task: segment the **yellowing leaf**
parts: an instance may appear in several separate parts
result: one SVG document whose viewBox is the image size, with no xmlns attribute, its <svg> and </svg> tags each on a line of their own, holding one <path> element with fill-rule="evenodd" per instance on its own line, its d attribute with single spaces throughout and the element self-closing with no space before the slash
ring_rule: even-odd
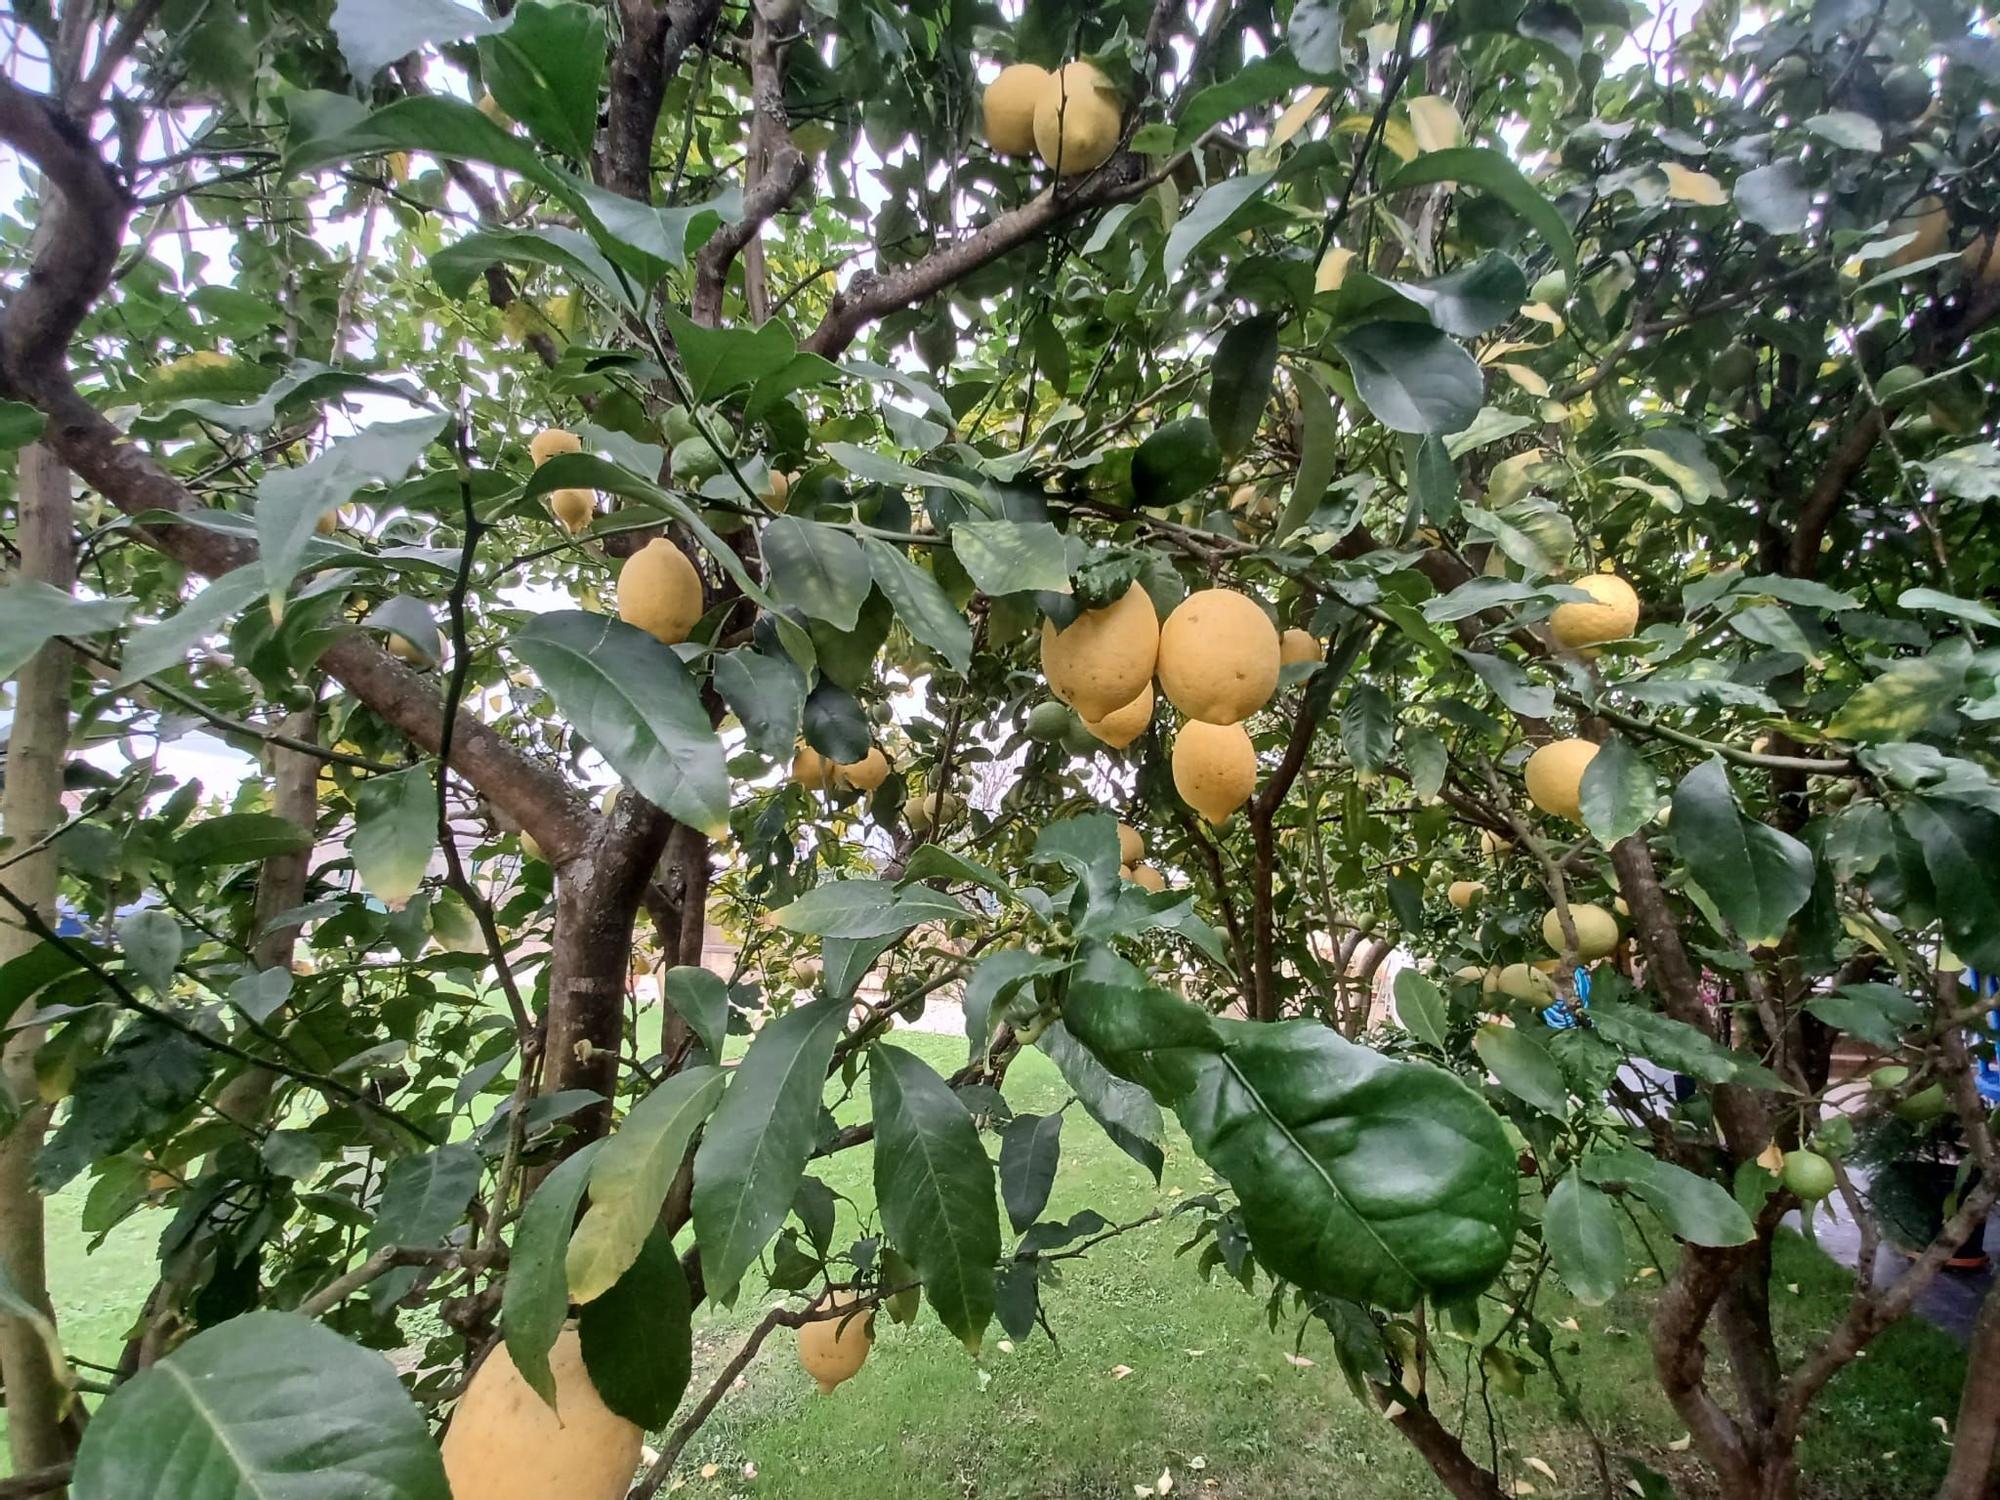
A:
<svg viewBox="0 0 2000 1500">
<path fill-rule="evenodd" d="M 1496 367 L 1509 376 L 1518 386 L 1532 395 L 1545 398 L 1550 395 L 1551 389 L 1545 378 L 1528 366 L 1515 363 L 1501 363 Z"/>
<path fill-rule="evenodd" d="M 1385 125 L 1381 136 L 1382 144 L 1404 161 L 1413 160 L 1421 153 L 1414 134 L 1407 125 L 1392 120 Z"/>
<path fill-rule="evenodd" d="M 1540 302 L 1525 304 L 1520 310 L 1522 315 L 1549 326 L 1555 334 L 1560 335 L 1566 326 L 1564 318 L 1550 305 Z"/>
<path fill-rule="evenodd" d="M 1552 1467 L 1545 1461 L 1537 1457 L 1530 1456 L 1524 1459 L 1524 1464 L 1552 1482 L 1556 1482 L 1558 1477 Z"/>
<path fill-rule="evenodd" d="M 1764 1149 L 1756 1159 L 1757 1164 L 1772 1175 L 1778 1175 L 1783 1168 L 1784 1154 L 1783 1149 L 1773 1142 Z"/>
<path fill-rule="evenodd" d="M 1449 100 L 1437 95 L 1422 95 L 1408 101 L 1411 131 L 1419 151 L 1426 153 L 1450 149 L 1463 144 L 1463 127 L 1456 109 Z"/>
<path fill-rule="evenodd" d="M 1329 248 L 1317 267 L 1315 278 L 1315 293 L 1335 292 L 1343 283 L 1356 253 L 1351 249 L 1337 245 Z"/>
<path fill-rule="evenodd" d="M 1673 200 L 1703 206 L 1721 206 L 1729 201 L 1727 191 L 1719 181 L 1705 173 L 1670 162 L 1662 162 L 1660 168 L 1667 180 L 1669 197 Z"/>
<path fill-rule="evenodd" d="M 1330 88 L 1320 86 L 1311 89 L 1300 99 L 1286 109 L 1273 129 L 1270 140 L 1272 146 L 1281 146 L 1294 137 L 1308 122 L 1330 95 Z"/>
<path fill-rule="evenodd" d="M 1287 1363 L 1298 1368 L 1315 1368 L 1315 1361 L 1304 1356 L 1288 1352 L 1284 1356 Z"/>
</svg>

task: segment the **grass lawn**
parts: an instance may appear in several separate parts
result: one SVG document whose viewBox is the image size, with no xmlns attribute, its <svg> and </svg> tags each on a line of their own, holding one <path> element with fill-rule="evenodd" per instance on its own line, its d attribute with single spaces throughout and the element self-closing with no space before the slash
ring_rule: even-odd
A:
<svg viewBox="0 0 2000 1500">
<path fill-rule="evenodd" d="M 877 1500 L 1123 1500 L 1171 1471 L 1175 1493 L 1263 1499 L 1321 1494 L 1383 1500 L 1443 1493 L 1401 1438 L 1350 1396 L 1318 1325 L 1266 1327 L 1264 1301 L 1223 1278 L 1205 1286 L 1176 1251 L 1188 1228 L 1176 1221 L 1148 1226 L 1091 1251 L 1044 1300 L 1061 1349 L 1042 1334 L 1006 1350 L 995 1327 L 978 1362 L 927 1313 L 911 1328 L 879 1321 L 875 1351 L 861 1374 L 829 1398 L 818 1395 L 780 1331 L 692 1444 L 680 1467 L 682 1495 L 815 1499 L 838 1495 Z M 1908 1324 L 1887 1334 L 1826 1393 L 1807 1442 L 1808 1494 L 1828 1500 L 1901 1500 L 1933 1490 L 1948 1455 L 1934 1417 L 1953 1418 L 1965 1361 L 1956 1343 L 1926 1325 Z M 1577 1320 L 1557 1348 L 1565 1372 L 1606 1444 L 1676 1477 L 1682 1496 L 1705 1493 L 1677 1443 L 1684 1431 L 1653 1385 L 1644 1336 L 1649 1296 L 1631 1291 L 1598 1310 L 1571 1306 L 1556 1290 L 1545 1302 L 1550 1321 Z M 51 1273 L 68 1348 L 84 1358 L 111 1361 L 151 1277 L 153 1245 L 166 1215 L 141 1211 L 90 1257 L 74 1224 L 80 1192 L 51 1204 Z M 1159 1188 L 1074 1108 L 1065 1118 L 1063 1163 L 1047 1216 L 1061 1218 L 1088 1207 L 1120 1223 L 1214 1185 L 1177 1134 Z M 1494 1397 L 1492 1426 L 1476 1411 L 1477 1454 L 1495 1442 L 1510 1473 L 1542 1496 L 1596 1494 L 1588 1449 L 1561 1415 L 1545 1378 L 1531 1378 L 1525 1398 Z M 1778 1317 L 1790 1353 L 1844 1306 L 1848 1272 L 1789 1234 L 1778 1249 Z M 706 1307 L 697 1314 L 695 1392 L 704 1388 L 769 1302 L 761 1285 L 747 1285 L 735 1310 Z M 1007 1094 L 1017 1109 L 1047 1112 L 1067 1097 L 1053 1066 L 1032 1052 L 1012 1069 Z M 828 1183 L 866 1208 L 874 1200 L 866 1148 L 815 1167 Z M 897 1032 L 891 1039 L 947 1071 L 964 1057 L 963 1039 Z M 847 1208 L 841 1244 L 862 1226 Z M 1555 1481 L 1524 1463 L 1532 1457 L 1551 1467 Z"/>
</svg>

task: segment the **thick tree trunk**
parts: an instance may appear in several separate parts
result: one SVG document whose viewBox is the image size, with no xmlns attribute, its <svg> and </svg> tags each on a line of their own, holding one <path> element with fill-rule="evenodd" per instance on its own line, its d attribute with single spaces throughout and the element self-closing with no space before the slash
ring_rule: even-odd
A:
<svg viewBox="0 0 2000 1500">
<path fill-rule="evenodd" d="M 1953 1437 L 1954 1445 L 1950 1465 L 1935 1500 L 1988 1500 L 2000 1491 L 2000 1282 L 1986 1293 L 1968 1353 L 1967 1369 Z"/>
<path fill-rule="evenodd" d="M 17 852 L 46 837 L 64 818 L 61 796 L 69 733 L 69 695 L 74 654 L 63 642 L 51 641 L 23 669 L 15 685 L 15 711 L 6 755 L 4 792 L 0 792 L 0 828 Z M 40 1101 L 34 1062 L 47 1028 L 31 1027 L 12 1034 L 0 1056 L 0 1083 L 22 1111 L 0 1143 L 0 1258 L 18 1290 L 52 1315 L 46 1277 L 43 1200 L 33 1183 L 33 1171 L 52 1109 Z M 62 1391 L 53 1373 L 47 1349 L 31 1323 L 0 1315 L 0 1385 L 4 1385 L 12 1469 L 25 1473 L 64 1462 L 71 1456 L 61 1417 Z M 40 444 L 25 449 L 21 457 L 18 540 L 21 578 L 37 580 L 67 592 L 75 585 L 75 561 L 69 472 Z M 54 922 L 59 871 L 53 848 L 12 860 L 2 877 L 14 894 Z M 18 922 L 0 918 L 0 964 L 33 949 L 40 940 Z"/>
</svg>

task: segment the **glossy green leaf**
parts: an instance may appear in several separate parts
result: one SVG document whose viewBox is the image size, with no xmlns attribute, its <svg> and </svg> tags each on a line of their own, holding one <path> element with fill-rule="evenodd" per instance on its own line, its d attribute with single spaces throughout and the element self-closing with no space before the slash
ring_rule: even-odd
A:
<svg viewBox="0 0 2000 1500">
<path fill-rule="evenodd" d="M 1207 416 L 1187 416 L 1154 428 L 1134 451 L 1130 467 L 1134 501 L 1141 507 L 1158 508 L 1173 505 L 1198 493 L 1221 474 L 1224 458 L 1218 433 Z"/>
<path fill-rule="evenodd" d="M 591 1141 L 553 1168 L 528 1200 L 516 1225 L 503 1291 L 500 1320 L 508 1354 L 525 1382 L 553 1408 L 556 1401 L 556 1386 L 548 1358 L 568 1315 L 570 1296 L 566 1264 L 568 1245 L 592 1166 L 605 1141 Z"/>
<path fill-rule="evenodd" d="M 688 1384 L 692 1367 L 691 1292 L 671 1235 L 664 1226 L 655 1222 L 636 1258 L 612 1287 L 582 1308 L 578 1327 L 582 1355 L 592 1384 L 608 1409 L 646 1430 L 667 1428 Z"/>
<path fill-rule="evenodd" d="M 1445 1047 L 1448 1010 L 1444 996 L 1435 983 L 1415 969 L 1406 967 L 1395 975 L 1393 991 L 1397 1019 L 1404 1029 L 1420 1041 L 1440 1050 Z"/>
<path fill-rule="evenodd" d="M 512 11 L 504 28 L 482 38 L 479 47 L 483 80 L 501 108 L 544 145 L 580 163 L 590 162 L 596 133 L 600 86 L 605 64 L 605 31 L 602 11 L 574 0 L 523 0 Z M 404 0 L 387 0 L 392 10 Z"/>
<path fill-rule="evenodd" d="M 1340 711 L 1339 722 L 1341 743 L 1355 769 L 1366 774 L 1378 773 L 1387 763 L 1394 747 L 1395 709 L 1387 694 L 1372 683 L 1363 683 L 1350 692 Z"/>
<path fill-rule="evenodd" d="M 1559 1066 L 1543 1041 L 1519 1027 L 1491 1023 L 1481 1026 L 1473 1041 L 1477 1054 L 1506 1091 L 1543 1112 L 1559 1118 L 1567 1118 L 1571 1100 Z"/>
<path fill-rule="evenodd" d="M 1061 959 L 1025 948 L 1004 948 L 982 955 L 966 980 L 961 1000 L 972 1062 L 984 1058 L 1007 1002 L 1036 979 L 1058 972 L 1064 966 Z"/>
<path fill-rule="evenodd" d="M 445 0 L 337 0 L 329 24 L 354 80 L 365 86 L 392 63 L 426 46 L 462 41 L 505 28 L 508 21 L 491 19 L 474 9 Z"/>
<path fill-rule="evenodd" d="M 1614 1046 L 1673 1071 L 1713 1084 L 1736 1083 L 1764 1089 L 1785 1090 L 1782 1080 L 1751 1057 L 1724 1047 L 1695 1026 L 1640 1007 L 1593 996 L 1588 1013 L 1593 1028 Z"/>
<path fill-rule="evenodd" d="M 1631 1147 L 1585 1157 L 1581 1171 L 1586 1180 L 1605 1186 L 1621 1186 L 1637 1195 L 1658 1213 L 1673 1234 L 1693 1244 L 1718 1247 L 1747 1243 L 1753 1236 L 1752 1224 L 1742 1208 L 1723 1185 Z"/>
<path fill-rule="evenodd" d="M 2000 972 L 2000 843 L 2000 815 L 1979 807 L 1933 797 L 1912 797 L 1902 807 L 1898 822 L 1920 849 L 1935 892 L 1937 911 L 1957 958 L 1984 973 Z"/>
<path fill-rule="evenodd" d="M 565 1257 L 570 1298 L 585 1305 L 606 1293 L 640 1254 L 695 1132 L 717 1107 L 727 1080 L 721 1068 L 709 1064 L 677 1072 L 635 1104 L 599 1152 L 589 1177 L 590 1206 L 570 1239 Z"/>
<path fill-rule="evenodd" d="M 35 1161 L 35 1184 L 43 1194 L 54 1194 L 95 1161 L 129 1149 L 173 1124 L 196 1104 L 207 1085 L 214 1055 L 180 1031 L 143 1017 L 129 1024 L 115 1037 L 102 1056 L 82 1067 L 70 1092 L 66 1113 Z"/>
<path fill-rule="evenodd" d="M 1902 1033 L 1921 1019 L 1924 1008 L 1897 989 L 1885 984 L 1865 983 L 1844 986 L 1829 994 L 1815 996 L 1806 1002 L 1806 1009 L 1825 1024 L 1846 1031 L 1883 1050 L 1893 1052 L 1903 1045 Z"/>
<path fill-rule="evenodd" d="M 1754 945 L 1775 941 L 1812 892 L 1813 862 L 1811 852 L 1794 838 L 1740 813 L 1721 758 L 1712 758 L 1686 776 L 1673 794 L 1672 825 L 1675 843 L 1689 871 L 1743 940 Z"/>
<path fill-rule="evenodd" d="M 127 963 L 152 989 L 164 996 L 171 988 L 175 970 L 183 951 L 184 935 L 179 922 L 168 912 L 155 908 L 144 908 L 131 913 L 119 921 L 116 928 L 119 945 L 125 954 Z"/>
<path fill-rule="evenodd" d="M 894 608 L 898 619 L 915 639 L 937 651 L 954 670 L 963 673 L 970 669 L 973 642 L 971 627 L 963 614 L 954 607 L 931 573 L 915 564 L 902 550 L 877 538 L 864 536 L 861 544 L 875 583 Z"/>
<path fill-rule="evenodd" d="M 1300 68 L 1313 75 L 1330 78 L 1339 77 L 1344 71 L 1343 11 L 1333 0 L 1299 0 L 1291 12 L 1286 31 L 1286 41 Z"/>
<path fill-rule="evenodd" d="M 1186 262 L 1201 245 L 1224 228 L 1237 211 L 1260 195 L 1275 174 L 1264 170 L 1227 177 L 1207 188 L 1180 218 L 1168 236 L 1162 252 L 1162 279 L 1169 286 L 1179 281 Z"/>
<path fill-rule="evenodd" d="M 1071 591 L 1067 549 L 1061 534 L 1047 522 L 960 521 L 951 528 L 951 546 L 957 559 L 979 590 L 993 597 L 1042 590 L 1066 595 Z"/>
<path fill-rule="evenodd" d="M 1272 392 L 1279 346 L 1279 321 L 1275 316 L 1263 315 L 1236 322 L 1222 336 L 1212 362 L 1206 413 L 1226 458 L 1240 455 L 1253 441 Z"/>
<path fill-rule="evenodd" d="M 829 998 L 796 1008 L 763 1026 L 744 1055 L 696 1154 L 692 1204 L 694 1231 L 710 1293 L 728 1296 L 777 1230 L 788 1211 L 816 1139 L 827 1070 L 847 1020 L 848 1002 Z"/>
<path fill-rule="evenodd" d="M 1855 691 L 1827 723 L 1826 732 L 1834 738 L 1866 742 L 1910 740 L 1941 719 L 1963 690 L 1966 672 L 1965 662 L 1939 655 L 1895 661 L 1888 669 Z"/>
<path fill-rule="evenodd" d="M 1604 1305 L 1623 1284 L 1627 1267 L 1621 1218 L 1608 1197 L 1573 1169 L 1566 1173 L 1550 1194 L 1544 1212 L 1544 1238 L 1560 1278 L 1578 1302 L 1591 1307 Z"/>
<path fill-rule="evenodd" d="M 1435 328 L 1412 322 L 1373 322 L 1348 330 L 1335 339 L 1335 347 L 1347 362 L 1360 398 L 1380 422 L 1397 432 L 1444 435 L 1462 430 L 1480 413 L 1485 380 L 1479 366 L 1461 346 Z"/>
<path fill-rule="evenodd" d="M 452 1229 L 462 1220 L 480 1181 L 484 1162 L 471 1145 L 456 1143 L 395 1160 L 386 1171 L 368 1243 L 371 1253 L 394 1248 L 435 1248 L 444 1244 Z M 395 1267 L 370 1285 L 370 1296 L 377 1308 L 387 1307 L 408 1293 L 420 1277 L 420 1267 Z"/>
<path fill-rule="evenodd" d="M 245 565 L 215 580 L 176 612 L 137 629 L 127 638 L 114 686 L 124 687 L 187 661 L 207 637 L 214 634 L 257 601 L 265 590 L 259 569 Z"/>
<path fill-rule="evenodd" d="M 421 1410 L 412 1402 L 388 1360 L 295 1313 L 258 1310 L 205 1329 L 115 1391 L 94 1414 L 77 1455 L 69 1493 L 76 1500 L 322 1500 L 330 1496 L 394 1495 L 399 1500 L 451 1500 L 442 1462 Z"/>
<path fill-rule="evenodd" d="M 955 897 L 920 886 L 901 890 L 888 881 L 859 879 L 838 881 L 813 888 L 795 901 L 771 914 L 776 924 L 785 930 L 826 937 L 859 938 L 888 936 L 905 932 L 927 921 L 950 919 L 965 916 L 965 908 Z"/>
<path fill-rule="evenodd" d="M 1113 1144 L 1145 1169 L 1156 1184 L 1161 1180 L 1164 1164 L 1164 1121 L 1158 1104 L 1145 1088 L 1111 1072 L 1058 1020 L 1042 1032 L 1038 1045 L 1056 1065 L 1070 1089 Z"/>
<path fill-rule="evenodd" d="M 884 1232 L 922 1280 L 926 1298 L 945 1326 L 976 1352 L 995 1305 L 994 1271 L 1001 1247 L 992 1167 L 970 1115 L 942 1079 L 916 1055 L 879 1042 L 869 1049 L 868 1077 L 875 1134 L 874 1179 Z"/>
<path fill-rule="evenodd" d="M 662 979 L 663 998 L 686 1023 L 713 1059 L 722 1058 L 729 1011 L 728 988 L 722 977 L 698 965 L 682 965 L 666 969 Z"/>
<path fill-rule="evenodd" d="M 584 736 L 622 778 L 677 819 L 713 834 L 725 825 L 729 806 L 729 785 L 722 748 L 691 678 L 675 653 L 648 634 L 620 620 L 583 611 L 561 610 L 535 616 L 513 637 L 513 649 L 536 672 L 555 700 L 559 711 Z"/>
<path fill-rule="evenodd" d="M 742 726 L 749 749 L 773 761 L 789 763 L 802 731 L 806 692 L 805 683 L 796 665 L 786 658 L 767 655 L 745 646 L 716 655 L 713 668 L 714 685 Z"/>
<path fill-rule="evenodd" d="M 1340 431 L 1329 394 L 1314 373 L 1309 369 L 1298 372 L 1295 387 L 1299 398 L 1302 445 L 1299 466 L 1291 494 L 1273 534 L 1273 542 L 1283 542 L 1305 524 L 1318 507 L 1332 481 L 1338 464 Z"/>
<path fill-rule="evenodd" d="M 118 629 L 133 606 L 128 598 L 85 599 L 36 579 L 17 578 L 0 588 L 0 678 L 13 679 L 46 642 L 61 635 L 84 639 Z"/>
<path fill-rule="evenodd" d="M 1455 182 L 1491 193 L 1535 230 L 1574 282 L 1578 264 L 1575 239 L 1558 210 L 1522 174 L 1513 161 L 1499 151 L 1484 147 L 1462 146 L 1422 154 L 1400 168 L 1382 184 L 1389 193 L 1440 182 Z"/>
<path fill-rule="evenodd" d="M 837 631 L 853 631 L 873 582 L 867 558 L 853 537 L 831 526 L 790 516 L 779 516 L 766 526 L 760 544 L 768 568 L 772 594 L 780 604 L 794 606 Z"/>
<path fill-rule="evenodd" d="M 1018 1114 L 1001 1129 L 999 1176 L 1001 1191 L 1008 1218 L 1016 1232 L 1025 1231 L 1040 1215 L 1046 1206 L 1059 1164 L 1062 1115 L 1059 1110 L 1046 1115 Z"/>
<path fill-rule="evenodd" d="M 1513 319 L 1527 298 L 1528 284 L 1518 264 L 1502 252 L 1490 251 L 1483 256 L 1444 275 L 1421 282 L 1383 281 L 1401 296 L 1427 310 L 1435 327 L 1457 338 L 1475 338 Z"/>
<path fill-rule="evenodd" d="M 1652 770 L 1624 738 L 1614 734 L 1606 736 L 1581 779 L 1580 798 L 1584 824 L 1598 841 L 1608 847 L 1638 831 L 1652 821 L 1660 806 L 1659 786 Z"/>
<path fill-rule="evenodd" d="M 1732 194 L 1737 210 L 1746 221 L 1771 234 L 1788 235 L 1800 233 L 1809 224 L 1813 200 L 1812 184 L 1797 160 L 1784 158 L 1742 173 L 1733 185 Z"/>
<path fill-rule="evenodd" d="M 312 846 L 313 832 L 272 813 L 235 813 L 202 820 L 185 827 L 165 853 L 172 864 L 183 869 L 254 863 L 278 854 L 303 852 Z"/>
<path fill-rule="evenodd" d="M 1516 1162 L 1498 1117 L 1459 1078 L 1423 1063 L 1393 1060 L 1346 1041 L 1324 1025 L 1303 1021 L 1269 1024 L 1225 1021 L 1142 984 L 1089 979 L 1072 982 L 1064 1022 L 1108 1068 L 1143 1085 L 1178 1114 L 1198 1154 L 1232 1184 L 1259 1261 L 1303 1289 L 1404 1309 L 1424 1295 L 1449 1298 L 1474 1294 L 1499 1274 L 1513 1245 Z"/>
<path fill-rule="evenodd" d="M 754 383 L 789 366 L 798 352 L 795 343 L 781 322 L 774 320 L 752 330 L 740 328 L 706 328 L 668 304 L 661 311 L 680 355 L 693 400 L 700 403 Z"/>
<path fill-rule="evenodd" d="M 348 848 L 364 887 L 392 910 L 401 910 L 420 887 L 437 848 L 438 809 L 436 772 L 429 766 L 421 763 L 400 771 L 373 776 L 361 785 L 355 800 L 355 828 Z"/>
</svg>

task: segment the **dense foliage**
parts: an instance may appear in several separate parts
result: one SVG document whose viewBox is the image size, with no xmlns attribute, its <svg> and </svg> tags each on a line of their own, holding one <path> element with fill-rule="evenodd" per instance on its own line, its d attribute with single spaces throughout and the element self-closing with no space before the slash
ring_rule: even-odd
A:
<svg viewBox="0 0 2000 1500">
<path fill-rule="evenodd" d="M 1168 1111 L 1225 1188 L 1179 1208 L 1200 1255 L 1302 1325 L 1460 1497 L 1510 1494 L 1516 1477 L 1457 1414 L 1562 1376 L 1565 1335 L 1536 1312 L 1551 1278 L 1593 1303 L 1629 1282 L 1628 1233 L 1673 1239 L 1650 1333 L 1661 1386 L 1722 1494 L 1789 1496 L 1818 1393 L 1909 1305 L 2000 1194 L 2000 1160 L 1975 1077 L 1993 1036 L 1962 970 L 2000 971 L 1995 383 L 2000 381 L 2000 55 L 1991 17 L 1954 0 L 1703 5 L 1683 30 L 1611 0 L 913 3 L 825 0 L 193 5 L 75 3 L 12 13 L 0 130 L 28 176 L 5 242 L 0 391 L 8 502 L 0 654 L 14 682 L 0 885 L 7 1098 L 0 1158 L 0 1356 L 15 1463 L 82 1497 L 229 1496 L 311 1469 L 323 1494 L 447 1494 L 435 1433 L 483 1356 L 544 1399 L 594 1385 L 593 1432 L 669 1431 L 648 1495 L 724 1390 L 689 1392 L 689 1308 L 767 1282 L 821 1381 L 852 1373 L 857 1319 L 932 1317 L 976 1355 L 992 1326 L 1029 1338 L 1058 1255 L 1136 1226 L 1045 1218 L 1064 1118 L 1011 1113 L 1008 1061 L 1040 1046 L 1098 1127 L 1158 1180 Z M 81 1445 L 39 1254 L 43 1197 L 79 1184 L 90 1233 L 164 1204 L 159 1278 Z M 1787 1213 L 1825 1199 L 1919 1258 L 1800 1356 L 1782 1358 L 1769 1328 L 1771 1243 Z M 982 88 L 1004 63 L 1082 60 L 1121 115 L 1120 150 L 1062 178 L 982 137 Z M 1169 631 L 1136 662 L 1146 698 L 1121 728 L 1064 706 L 1109 647 L 1052 683 L 1044 639 L 1125 602 Z M 1943 1494 L 1983 1494 L 2000 1417 L 2000 1329 L 1986 1316 Z M 1257 762 L 1248 798 L 1182 708 L 1244 692 L 1239 660 L 1277 672 L 1236 719 Z M 888 1035 L 940 991 L 962 998 L 968 1061 L 944 1078 Z M 814 1161 L 872 1151 L 877 1220 L 847 1244 Z M 201 734 L 262 756 L 261 774 L 205 786 L 171 752 Z M 1887 1201 L 1913 1161 L 1945 1169 L 1932 1215 Z M 1213 589 L 1253 618 L 1192 627 L 1175 610 Z M 1597 1445 L 1604 1487 L 1666 1482 Z M 1856 1088 L 1834 1061 L 1863 1048 L 1885 1065 Z M 711 923 L 731 941 L 726 975 L 701 968 Z"/>
</svg>

